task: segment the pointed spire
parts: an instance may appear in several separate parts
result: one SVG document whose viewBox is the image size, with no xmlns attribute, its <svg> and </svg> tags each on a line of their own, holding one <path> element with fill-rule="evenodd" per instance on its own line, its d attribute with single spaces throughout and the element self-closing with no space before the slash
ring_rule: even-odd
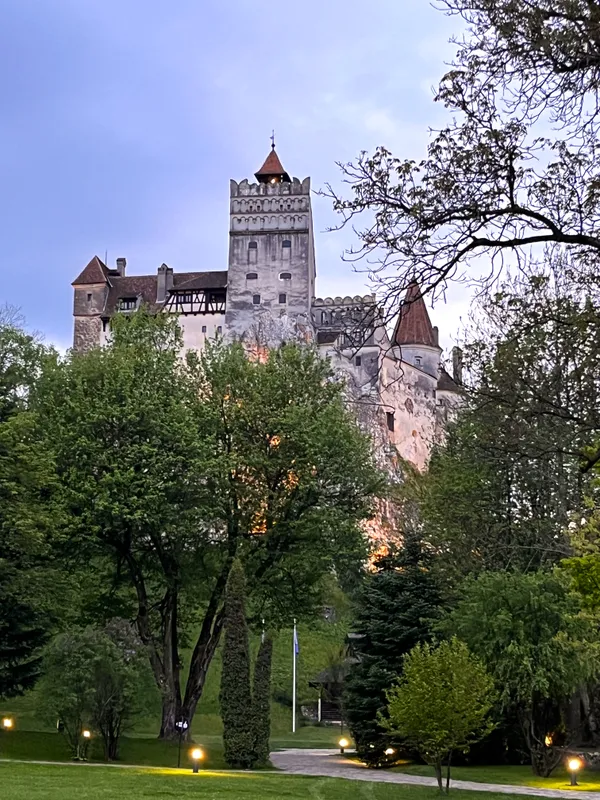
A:
<svg viewBox="0 0 600 800">
<path fill-rule="evenodd" d="M 400 345 L 416 344 L 434 347 L 438 347 L 438 341 L 418 284 L 414 281 L 409 286 L 400 310 L 400 314 L 394 334 L 394 343 Z"/>
<path fill-rule="evenodd" d="M 107 279 L 109 271 L 105 264 L 96 256 L 94 256 L 72 284 L 73 286 L 84 285 L 88 285 L 107 282 Z"/>
<path fill-rule="evenodd" d="M 260 183 L 268 183 L 291 182 L 289 175 L 284 169 L 278 156 L 275 150 L 275 137 L 273 132 L 271 138 L 271 150 L 261 168 L 254 175 Z"/>
</svg>

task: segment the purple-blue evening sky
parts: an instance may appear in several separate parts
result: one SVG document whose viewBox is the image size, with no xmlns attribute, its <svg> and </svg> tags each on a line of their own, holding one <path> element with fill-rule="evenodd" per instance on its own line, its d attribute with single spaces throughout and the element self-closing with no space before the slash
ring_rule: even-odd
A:
<svg viewBox="0 0 600 800">
<path fill-rule="evenodd" d="M 271 129 L 275 127 L 278 152 L 287 171 L 301 178 L 311 175 L 314 189 L 339 179 L 335 163 L 382 144 L 401 157 L 422 157 L 430 126 L 438 124 L 444 112 L 432 102 L 432 89 L 452 52 L 447 41 L 458 25 L 422 0 L 306 0 L 300 3 L 242 0 L 3 0 L 0 26 L 1 96 L 0 156 L 3 180 L 0 214 L 2 273 L 0 300 L 20 307 L 29 325 L 63 348 L 71 344 L 71 282 L 93 254 L 128 257 L 128 273 L 153 273 L 163 261 L 179 271 L 227 269 L 229 179 L 250 177 L 268 154 Z M 324 233 L 336 218 L 327 199 L 314 197 L 319 295 L 361 293 L 366 281 L 339 258 L 353 238 L 351 232 Z M 436 305 L 433 317 L 442 329 L 442 343 L 449 345 L 466 305 L 457 292 L 446 306 Z"/>
</svg>

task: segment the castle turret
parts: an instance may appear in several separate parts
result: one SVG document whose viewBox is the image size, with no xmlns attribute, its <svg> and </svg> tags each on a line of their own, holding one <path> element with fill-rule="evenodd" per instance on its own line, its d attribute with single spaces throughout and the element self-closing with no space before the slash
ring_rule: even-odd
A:
<svg viewBox="0 0 600 800">
<path fill-rule="evenodd" d="M 315 292 L 315 265 L 313 229 L 310 195 L 310 179 L 291 178 L 282 165 L 273 145 L 263 165 L 255 174 L 258 183 L 250 183 L 246 180 L 230 182 L 230 228 L 226 328 L 230 336 L 241 338 L 250 331 L 265 312 L 272 317 L 282 317 L 309 322 L 311 300 Z"/>
<path fill-rule="evenodd" d="M 76 351 L 86 351 L 101 344 L 104 325 L 103 317 L 110 287 L 109 271 L 105 264 L 95 255 L 72 284 L 74 291 L 74 335 L 73 346 Z M 122 263 L 123 273 L 126 265 Z"/>
<path fill-rule="evenodd" d="M 400 355 L 401 359 L 437 379 L 440 367 L 440 358 L 442 350 L 439 346 L 437 329 L 433 327 L 418 284 L 415 282 L 410 285 L 402 304 L 393 339 L 394 344 L 400 348 Z"/>
</svg>

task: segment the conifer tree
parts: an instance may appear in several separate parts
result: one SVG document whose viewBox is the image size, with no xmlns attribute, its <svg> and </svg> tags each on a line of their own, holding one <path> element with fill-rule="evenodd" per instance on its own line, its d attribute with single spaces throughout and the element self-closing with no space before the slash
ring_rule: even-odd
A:
<svg viewBox="0 0 600 800">
<path fill-rule="evenodd" d="M 378 716 L 386 712 L 386 694 L 402 672 L 403 658 L 416 644 L 428 641 L 441 602 L 437 583 L 430 569 L 430 557 L 424 552 L 416 534 L 406 535 L 404 546 L 400 551 L 383 556 L 376 561 L 374 572 L 367 577 L 358 597 L 356 611 L 355 632 L 362 635 L 356 646 L 359 661 L 352 667 L 346 680 L 345 713 L 360 757 L 372 765 L 378 765 L 386 760 L 384 752 L 391 742 L 389 736 L 378 721 Z"/>
<path fill-rule="evenodd" d="M 252 702 L 250 680 L 250 662 L 248 628 L 245 613 L 245 578 L 243 568 L 240 562 L 236 560 L 232 567 L 227 586 L 224 610 L 224 635 L 220 697 L 220 704 L 223 727 L 224 758 L 229 767 L 236 768 L 249 768 L 253 766 L 254 758 L 253 747 Z"/>
<path fill-rule="evenodd" d="M 252 709 L 254 741 L 254 750 L 255 766 L 264 766 L 268 764 L 270 752 L 269 742 L 270 736 L 270 707 L 271 685 L 271 672 L 273 645 L 271 637 L 267 637 L 262 641 L 258 651 L 254 667 Z"/>
</svg>

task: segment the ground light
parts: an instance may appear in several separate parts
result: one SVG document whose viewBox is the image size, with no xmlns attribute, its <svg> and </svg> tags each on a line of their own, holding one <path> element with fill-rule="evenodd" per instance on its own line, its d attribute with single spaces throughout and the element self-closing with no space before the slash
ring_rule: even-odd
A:
<svg viewBox="0 0 600 800">
<path fill-rule="evenodd" d="M 350 743 L 348 739 L 344 738 L 341 738 L 338 743 L 340 748 L 340 753 L 344 755 L 344 749 L 348 747 Z"/>
<path fill-rule="evenodd" d="M 194 748 L 190 754 L 193 761 L 193 773 L 198 773 L 199 765 L 200 760 L 203 758 L 203 751 L 199 748 Z"/>
<path fill-rule="evenodd" d="M 395 752 L 395 750 L 394 749 L 390 747 L 385 750 L 385 755 L 390 756 L 394 754 Z"/>
<path fill-rule="evenodd" d="M 568 768 L 570 773 L 571 781 L 570 780 L 571 786 L 577 786 L 577 773 L 582 766 L 583 765 L 581 759 L 577 758 L 571 758 L 568 762 Z"/>
<path fill-rule="evenodd" d="M 5 717 L 2 721 L 2 725 L 3 729 L 8 730 L 12 729 L 14 725 L 14 721 L 13 719 L 9 717 Z"/>
</svg>

